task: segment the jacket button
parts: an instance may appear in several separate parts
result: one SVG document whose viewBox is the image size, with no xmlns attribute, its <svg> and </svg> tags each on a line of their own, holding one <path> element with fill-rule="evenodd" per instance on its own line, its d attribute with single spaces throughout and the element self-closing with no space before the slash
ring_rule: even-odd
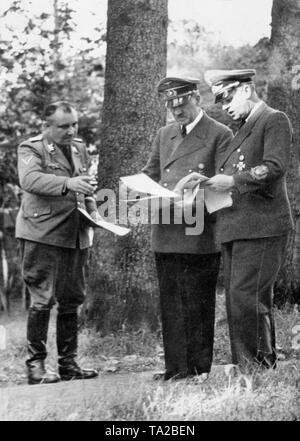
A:
<svg viewBox="0 0 300 441">
<path fill-rule="evenodd" d="M 166 172 L 169 173 L 170 171 L 170 169 L 166 169 Z"/>
<path fill-rule="evenodd" d="M 164 183 L 163 186 L 166 187 L 169 185 L 166 183 Z"/>
<path fill-rule="evenodd" d="M 34 214 L 34 217 L 37 217 L 38 215 L 38 213 L 36 211 Z"/>
<path fill-rule="evenodd" d="M 222 168 L 220 168 L 220 172 L 223 172 L 225 170 Z"/>
</svg>

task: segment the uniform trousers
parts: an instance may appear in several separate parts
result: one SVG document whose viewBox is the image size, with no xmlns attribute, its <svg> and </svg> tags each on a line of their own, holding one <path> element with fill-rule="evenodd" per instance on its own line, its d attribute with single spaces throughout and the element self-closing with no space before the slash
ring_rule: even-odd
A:
<svg viewBox="0 0 300 441">
<path fill-rule="evenodd" d="M 169 377 L 180 374 L 187 375 L 195 375 L 210 371 L 213 354 L 216 285 L 217 281 L 220 257 L 220 253 L 208 254 L 187 254 L 155 253 L 156 262 L 160 292 L 162 327 L 166 372 Z"/>
<path fill-rule="evenodd" d="M 59 305 L 59 312 L 64 313 L 73 313 L 77 311 L 77 307 L 84 302 L 85 294 L 85 275 L 84 273 L 88 255 L 88 249 L 70 248 L 59 247 L 21 239 L 20 244 L 22 263 L 22 274 L 31 299 L 31 306 L 36 310 L 41 310 L 50 309 L 57 301 Z"/>
<path fill-rule="evenodd" d="M 226 303 L 233 363 L 242 366 L 249 366 L 257 363 L 264 367 L 276 367 L 275 335 L 274 318 L 272 309 L 273 297 L 273 287 L 283 259 L 286 247 L 288 236 L 283 234 L 282 236 L 243 240 L 236 240 L 222 244 L 222 251 L 224 270 L 224 282 L 226 294 Z"/>
</svg>

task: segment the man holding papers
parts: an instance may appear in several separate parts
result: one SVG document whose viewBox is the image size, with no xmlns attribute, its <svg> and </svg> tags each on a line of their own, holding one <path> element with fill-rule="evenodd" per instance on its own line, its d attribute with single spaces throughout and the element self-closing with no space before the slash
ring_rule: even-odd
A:
<svg viewBox="0 0 300 441">
<path fill-rule="evenodd" d="M 224 154 L 217 154 L 217 175 L 205 183 L 209 189 L 217 191 L 232 191 L 233 206 L 220 210 L 217 223 L 218 237 L 222 244 L 227 307 L 233 364 L 254 366 L 275 367 L 276 360 L 274 323 L 272 311 L 273 286 L 279 271 L 292 222 L 290 206 L 288 201 L 285 177 L 288 165 L 291 139 L 291 128 L 288 118 L 284 113 L 271 108 L 258 98 L 253 81 L 255 73 L 253 69 L 226 71 L 210 71 L 206 73 L 206 80 L 211 87 L 216 101 L 221 103 L 224 110 L 236 121 L 240 121 L 242 126 Z"/>
<path fill-rule="evenodd" d="M 156 376 L 165 380 L 189 377 L 194 380 L 201 381 L 207 377 L 211 367 L 213 349 L 214 327 L 215 291 L 219 265 L 219 253 L 214 241 L 214 218 L 205 211 L 204 220 L 204 229 L 202 234 L 187 234 L 187 226 L 182 220 L 179 224 L 172 221 L 164 223 L 162 219 L 158 225 L 152 225 L 152 249 L 155 254 L 160 290 L 163 338 L 165 357 L 165 372 Z M 232 133 L 228 128 L 212 119 L 201 109 L 198 89 L 199 79 L 168 77 L 161 80 L 158 85 L 158 92 L 163 94 L 167 106 L 176 121 L 159 130 L 154 140 L 152 152 L 143 172 L 166 189 L 173 191 L 179 181 L 193 171 L 199 171 L 208 177 L 213 176 L 215 171 L 215 157 L 217 150 L 225 151 L 232 138 Z"/>
<path fill-rule="evenodd" d="M 59 380 L 88 379 L 96 376 L 97 372 L 92 369 L 82 369 L 76 364 L 77 346 L 77 307 L 83 302 L 85 294 L 84 268 L 87 258 L 87 252 L 90 242 L 87 225 L 81 222 L 81 215 L 77 208 L 85 209 L 93 218 L 97 220 L 97 207 L 92 195 L 94 191 L 94 177 L 88 175 L 89 161 L 88 153 L 82 139 L 76 138 L 78 127 L 78 113 L 66 102 L 57 102 L 48 106 L 45 111 L 45 121 L 46 127 L 44 133 L 21 143 L 18 150 L 18 173 L 23 195 L 22 203 L 16 222 L 16 236 L 20 241 L 22 261 L 22 274 L 31 299 L 27 324 L 27 336 L 29 357 L 26 362 L 29 384 L 46 383 L 53 383 Z M 57 325 L 57 345 L 60 377 L 55 373 L 48 372 L 45 367 L 45 360 L 47 355 L 46 344 L 50 311 L 56 300 L 58 304 Z"/>
</svg>

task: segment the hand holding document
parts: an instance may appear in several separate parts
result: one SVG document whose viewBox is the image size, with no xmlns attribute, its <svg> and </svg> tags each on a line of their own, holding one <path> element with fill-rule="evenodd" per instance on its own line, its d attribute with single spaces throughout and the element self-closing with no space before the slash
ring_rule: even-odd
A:
<svg viewBox="0 0 300 441">
<path fill-rule="evenodd" d="M 108 222 L 102 219 L 102 217 L 98 213 L 99 219 L 95 220 L 91 217 L 87 211 L 79 207 L 80 208 L 77 208 L 84 220 L 89 226 L 94 227 L 103 228 L 112 232 L 120 236 L 124 236 L 130 232 L 130 229 Z"/>
<path fill-rule="evenodd" d="M 210 189 L 214 191 L 221 191 L 219 192 L 225 191 L 223 192 L 230 191 L 234 186 L 234 177 L 230 175 L 221 174 L 217 174 L 211 178 L 207 181 L 206 180 L 206 184 Z"/>
<path fill-rule="evenodd" d="M 187 200 L 191 199 L 190 204 L 194 199 L 199 189 L 204 187 L 204 201 L 208 212 L 212 213 L 221 209 L 229 207 L 232 205 L 232 199 L 229 190 L 226 189 L 224 181 L 231 181 L 230 176 L 225 176 L 221 183 L 221 178 L 216 179 L 207 177 L 196 172 L 193 172 L 181 179 L 177 184 L 175 188 L 182 192 L 184 190 L 191 193 L 187 195 Z M 222 183 L 223 185 L 222 189 L 218 189 L 211 187 L 211 183 L 214 185 L 215 182 L 219 185 Z"/>
<path fill-rule="evenodd" d="M 173 190 L 176 192 L 182 193 L 183 190 L 190 190 L 188 189 L 194 190 L 198 185 L 198 190 L 201 184 L 206 182 L 209 178 L 196 172 L 193 172 L 180 179 Z"/>
</svg>

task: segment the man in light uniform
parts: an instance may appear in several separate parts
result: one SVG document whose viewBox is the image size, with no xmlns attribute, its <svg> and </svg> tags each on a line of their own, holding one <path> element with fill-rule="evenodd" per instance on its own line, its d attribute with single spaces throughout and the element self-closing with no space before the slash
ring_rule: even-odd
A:
<svg viewBox="0 0 300 441">
<path fill-rule="evenodd" d="M 78 127 L 78 116 L 74 108 L 68 102 L 58 102 L 48 106 L 45 112 L 46 128 L 44 133 L 21 143 L 18 149 L 18 170 L 20 185 L 23 191 L 23 198 L 16 222 L 16 236 L 20 241 L 22 261 L 22 274 L 31 298 L 27 326 L 27 334 L 29 357 L 26 362 L 29 384 L 52 383 L 60 380 L 59 376 L 46 370 L 45 366 L 47 333 L 51 307 L 58 301 L 57 328 L 57 345 L 59 361 L 59 373 L 62 380 L 94 378 L 97 374 L 96 370 L 80 368 L 76 362 L 77 348 L 77 308 L 83 302 L 85 294 L 85 286 L 84 269 L 90 244 L 89 229 L 81 219 L 77 207 L 85 208 L 95 219 L 97 215 L 96 203 L 92 196 L 94 189 L 93 177 L 88 175 L 89 159 L 88 153 L 82 139 L 76 138 Z"/>
</svg>

